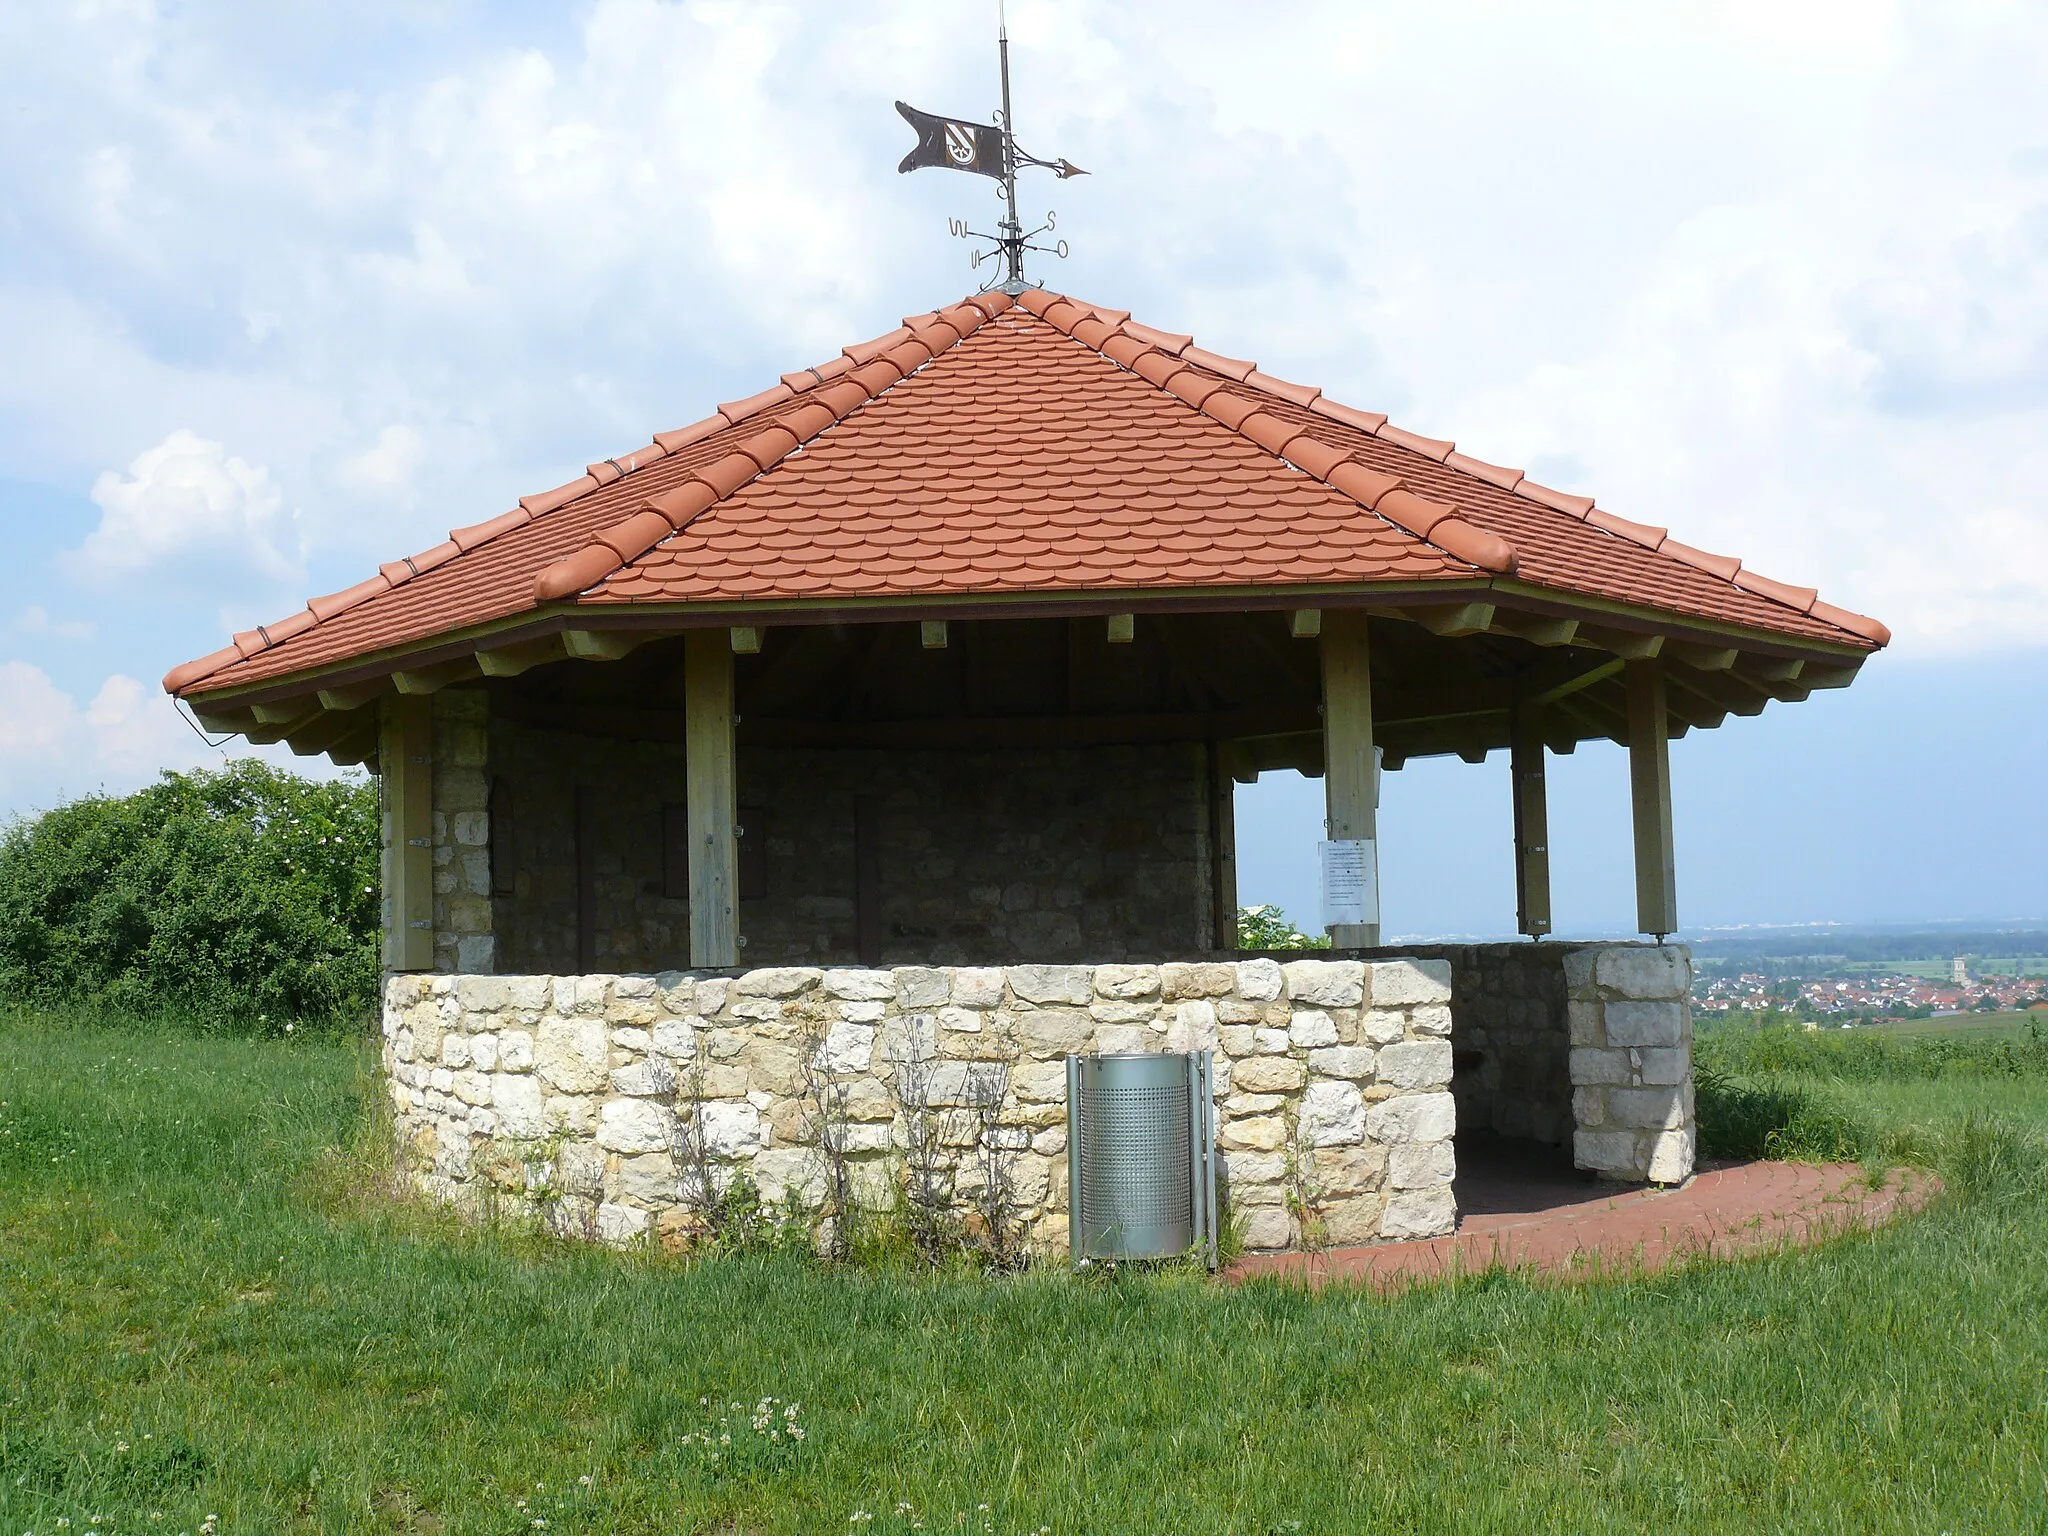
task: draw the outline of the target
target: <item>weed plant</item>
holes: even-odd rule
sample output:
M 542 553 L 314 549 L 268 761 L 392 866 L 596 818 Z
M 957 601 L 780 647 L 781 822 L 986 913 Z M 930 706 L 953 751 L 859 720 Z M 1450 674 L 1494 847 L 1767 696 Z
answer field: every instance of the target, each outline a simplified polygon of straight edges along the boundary
M 1726 1082 L 1811 1095 L 1755 1117 L 1787 1147 L 1803 1103 L 1932 1164 L 1950 1191 L 1928 1214 L 1805 1250 L 1569 1286 L 1495 1270 L 1394 1296 L 1215 1283 L 1187 1266 L 1075 1276 L 1056 1266 L 996 1277 L 944 1268 L 826 1269 L 791 1252 L 747 1250 L 689 1263 L 552 1241 L 511 1220 L 474 1228 L 400 1198 L 368 1047 L 334 1039 L 229 1041 L 93 1029 L 16 1014 L 0 1026 L 0 1532 L 133 1532 L 740 1533 L 947 1530 L 1024 1533 L 2028 1531 L 2048 1525 L 2048 1082 L 2036 1077 L 1840 1080 L 1794 1073 Z

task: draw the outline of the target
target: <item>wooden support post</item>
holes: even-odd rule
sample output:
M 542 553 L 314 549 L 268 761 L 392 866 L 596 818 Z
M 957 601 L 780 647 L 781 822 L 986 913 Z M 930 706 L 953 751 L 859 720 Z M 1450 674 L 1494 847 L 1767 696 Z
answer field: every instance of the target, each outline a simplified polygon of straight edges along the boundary
M 1511 766 L 1517 890 L 1518 931 L 1535 939 L 1552 930 L 1550 867 L 1547 845 L 1547 803 L 1542 709 L 1533 703 L 1518 704 L 1511 717 Z
M 737 926 L 736 780 L 733 725 L 733 662 L 728 636 L 714 630 L 691 630 L 685 636 L 686 772 L 690 846 L 690 964 L 700 968 L 729 968 L 738 965 Z
M 1361 840 L 1374 845 L 1369 867 L 1368 905 L 1373 918 L 1369 923 L 1333 925 L 1329 930 L 1334 948 L 1375 947 L 1379 941 L 1376 841 L 1377 775 L 1374 741 L 1367 613 L 1360 609 L 1329 610 L 1322 615 L 1320 641 L 1323 678 L 1327 837 L 1333 841 Z
M 1106 634 L 1107 644 L 1129 644 L 1134 641 L 1135 627 L 1134 613 L 1108 614 L 1106 622 Z
M 1235 850 L 1234 781 L 1231 770 L 1231 749 L 1229 743 L 1209 742 L 1205 749 L 1209 794 L 1209 826 L 1211 843 L 1212 915 L 1210 948 L 1227 952 L 1237 950 L 1237 878 Z
M 1662 938 L 1678 930 L 1668 738 L 1669 728 L 1665 678 L 1658 660 L 1630 661 L 1626 669 L 1629 744 L 1639 931 Z
M 431 970 L 434 961 L 432 807 L 432 702 L 424 697 L 391 696 L 384 700 L 380 709 L 378 754 L 382 794 L 383 955 L 385 969 L 392 971 Z
M 942 620 L 920 620 L 920 635 L 922 648 L 927 650 L 946 649 L 948 644 L 948 621 Z

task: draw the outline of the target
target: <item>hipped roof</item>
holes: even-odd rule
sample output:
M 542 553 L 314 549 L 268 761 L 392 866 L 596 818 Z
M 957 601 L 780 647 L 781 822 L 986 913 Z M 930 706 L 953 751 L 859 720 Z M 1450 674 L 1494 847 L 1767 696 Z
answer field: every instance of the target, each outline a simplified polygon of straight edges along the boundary
M 584 475 L 445 541 L 167 674 L 165 689 L 185 697 L 241 693 L 470 635 L 485 638 L 549 614 L 616 619 L 637 609 L 772 618 L 902 616 L 1040 599 L 1305 605 L 1391 589 L 1409 602 L 1487 600 L 1635 623 L 1658 620 L 1855 658 L 1888 642 L 1885 626 L 1596 506 L 1347 406 L 1109 310 L 1042 290 L 977 296 L 924 316 L 637 449 L 591 464 Z

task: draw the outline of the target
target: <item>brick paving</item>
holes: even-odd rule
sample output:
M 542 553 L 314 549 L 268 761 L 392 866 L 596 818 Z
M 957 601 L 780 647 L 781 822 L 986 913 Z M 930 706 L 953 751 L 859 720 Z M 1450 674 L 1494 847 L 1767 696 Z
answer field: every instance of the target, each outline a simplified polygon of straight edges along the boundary
M 1229 1267 L 1226 1280 L 1281 1276 L 1316 1286 L 1337 1282 L 1390 1290 L 1415 1281 L 1480 1272 L 1498 1264 L 1571 1279 L 1658 1271 L 1679 1260 L 1703 1254 L 1725 1258 L 1799 1245 L 1878 1224 L 1920 1208 L 1939 1190 L 1939 1182 L 1924 1173 L 1897 1171 L 1873 1190 L 1858 1165 L 1761 1162 L 1706 1165 L 1685 1185 L 1669 1190 L 1594 1185 L 1539 1150 L 1533 1157 L 1482 1144 L 1469 1153 L 1470 1172 L 1461 1169 L 1457 1190 L 1462 1214 L 1457 1234 L 1441 1238 L 1331 1249 L 1321 1253 L 1249 1254 Z M 1464 1138 L 1460 1138 L 1461 1163 L 1469 1160 Z

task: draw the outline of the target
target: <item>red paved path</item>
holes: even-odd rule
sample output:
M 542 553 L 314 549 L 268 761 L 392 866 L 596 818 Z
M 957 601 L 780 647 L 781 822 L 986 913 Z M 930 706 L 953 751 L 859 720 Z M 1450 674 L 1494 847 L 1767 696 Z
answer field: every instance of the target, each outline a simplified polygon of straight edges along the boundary
M 1856 1166 L 1758 1162 L 1709 1167 L 1674 1191 L 1604 1188 L 1556 1176 L 1487 1181 L 1469 1192 L 1462 1177 L 1458 1191 L 1465 1214 L 1455 1235 L 1443 1238 L 1334 1249 L 1323 1253 L 1247 1254 L 1225 1273 L 1234 1282 L 1257 1276 L 1285 1276 L 1316 1285 L 1337 1281 L 1390 1289 L 1415 1280 L 1482 1271 L 1497 1263 L 1582 1279 L 1601 1272 L 1647 1272 L 1699 1253 L 1725 1257 L 1813 1241 L 1859 1227 L 1873 1226 L 1925 1204 L 1940 1187 L 1929 1175 L 1894 1172 L 1882 1188 L 1872 1190 Z

